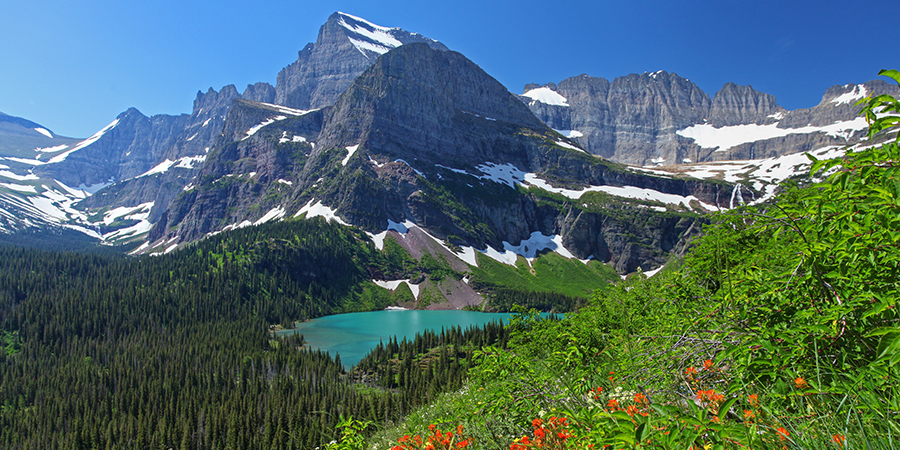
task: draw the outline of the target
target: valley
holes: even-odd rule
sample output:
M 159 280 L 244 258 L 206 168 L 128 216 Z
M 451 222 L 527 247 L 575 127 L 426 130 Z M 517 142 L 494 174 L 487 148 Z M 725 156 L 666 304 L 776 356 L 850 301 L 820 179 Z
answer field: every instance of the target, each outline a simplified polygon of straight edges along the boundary
M 768 94 L 729 82 L 711 97 L 688 79 L 665 71 L 626 75 L 609 80 L 584 74 L 511 92 L 476 63 L 434 39 L 337 11 L 271 83 L 198 91 L 190 114 L 148 116 L 131 107 L 87 139 L 65 137 L 27 119 L 0 114 L 0 446 L 6 448 L 240 448 L 419 449 L 436 427 L 455 432 L 431 442 L 449 448 L 726 448 L 844 448 L 844 441 L 869 448 L 893 448 L 873 436 L 896 435 L 897 320 L 896 119 L 900 77 L 831 87 L 816 107 L 789 111 Z M 339 318 L 366 316 L 381 337 L 342 358 L 302 331 L 312 320 Z M 478 317 L 478 326 L 460 328 L 458 319 L 435 319 L 425 332 L 403 334 L 388 314 L 417 325 L 428 317 Z M 506 327 L 487 320 L 488 313 L 506 313 Z M 359 320 L 348 326 L 366 335 Z

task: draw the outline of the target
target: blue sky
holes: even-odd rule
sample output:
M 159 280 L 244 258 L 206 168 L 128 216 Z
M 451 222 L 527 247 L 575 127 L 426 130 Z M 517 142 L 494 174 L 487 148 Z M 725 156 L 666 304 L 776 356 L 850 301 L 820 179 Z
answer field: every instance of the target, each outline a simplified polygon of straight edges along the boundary
M 103 127 L 130 106 L 148 115 L 189 113 L 197 92 L 234 83 L 242 93 L 246 85 L 264 80 L 274 85 L 278 71 L 296 59 L 298 50 L 315 39 L 319 28 L 333 11 L 344 11 L 383 26 L 399 27 L 431 37 L 466 55 L 513 92 L 520 93 L 527 82 L 554 82 L 583 73 L 611 79 L 631 73 L 664 70 L 689 78 L 712 97 L 725 82 L 736 82 L 775 95 L 779 104 L 791 110 L 815 106 L 828 86 L 872 80 L 880 68 L 900 68 L 900 49 L 895 45 L 880 45 L 878 40 L 894 38 L 877 23 L 892 24 L 900 9 L 898 1 L 779 0 L 717 1 L 514 1 L 465 0 L 455 1 L 231 1 L 157 0 L 153 1 L 103 0 L 32 0 L 5 2 L 0 11 L 0 112 L 33 120 L 64 136 L 86 137 Z

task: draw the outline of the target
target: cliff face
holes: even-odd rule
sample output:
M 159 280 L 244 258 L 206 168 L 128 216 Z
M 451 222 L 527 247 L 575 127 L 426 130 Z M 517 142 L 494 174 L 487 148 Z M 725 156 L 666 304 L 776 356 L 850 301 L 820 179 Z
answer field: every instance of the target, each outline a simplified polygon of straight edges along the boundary
M 444 45 L 429 38 L 397 28 L 389 28 L 376 25 L 357 17 L 338 12 L 331 15 L 320 29 L 316 42 L 308 44 L 299 52 L 297 61 L 281 70 L 277 78 L 275 103 L 299 109 L 314 109 L 333 104 L 337 97 L 347 89 L 352 82 L 382 54 L 401 45 L 414 42 L 424 42 L 436 49 L 447 50 Z
M 617 78 L 612 81 L 582 75 L 542 86 L 529 84 L 521 98 L 542 121 L 572 137 L 591 153 L 619 162 L 636 165 L 667 165 L 691 162 L 754 159 L 807 151 L 831 145 L 840 146 L 856 143 L 864 134 L 864 123 L 856 119 L 855 101 L 869 93 L 886 93 L 897 96 L 897 88 L 880 81 L 871 81 L 861 85 L 836 86 L 827 90 L 820 104 L 813 108 L 790 111 L 778 106 L 774 97 L 745 86 L 728 83 L 711 99 L 693 83 L 677 75 L 661 71 Z
M 592 156 L 538 120 L 521 101 L 473 63 L 458 53 L 435 50 L 425 44 L 408 44 L 386 53 L 351 85 L 331 107 L 305 113 L 239 99 L 231 109 L 222 134 L 191 189 L 180 194 L 151 232 L 155 244 L 192 241 L 214 232 L 300 214 L 329 216 L 376 234 L 397 223 L 417 227 L 450 244 L 486 251 L 519 245 L 535 235 L 557 236 L 573 256 L 613 261 L 622 273 L 663 262 L 670 252 L 682 252 L 699 224 L 696 212 L 723 205 L 732 193 L 727 185 L 646 175 Z

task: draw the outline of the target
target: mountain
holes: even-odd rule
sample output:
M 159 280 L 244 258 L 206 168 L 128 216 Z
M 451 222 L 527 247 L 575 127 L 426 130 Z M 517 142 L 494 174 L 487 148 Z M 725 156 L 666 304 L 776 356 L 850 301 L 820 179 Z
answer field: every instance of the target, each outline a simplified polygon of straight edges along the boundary
M 60 136 L 52 132 L 49 128 L 24 118 L 12 116 L 0 112 L 0 156 L 9 157 L 32 158 L 37 154 L 56 151 L 53 149 L 78 141 L 78 139 Z
M 859 139 L 865 123 L 854 117 L 853 99 L 888 88 L 881 82 L 831 87 L 815 109 L 786 111 L 771 96 L 746 86 L 727 84 L 712 99 L 689 80 L 661 71 L 606 80 L 582 75 L 542 86 L 529 84 L 521 96 L 511 94 L 476 65 L 436 41 L 396 28 L 382 27 L 343 13 L 334 13 L 321 28 L 316 42 L 305 46 L 294 63 L 281 70 L 275 87 L 263 82 L 250 85 L 241 94 L 233 85 L 198 93 L 191 114 L 146 116 L 132 107 L 91 137 L 41 149 L 16 147 L 20 155 L 0 159 L 0 231 L 6 233 L 32 229 L 74 230 L 109 243 L 141 243 L 140 252 L 170 251 L 214 233 L 295 216 L 321 216 L 365 229 L 379 246 L 388 233 L 405 244 L 412 255 L 441 254 L 462 270 L 488 257 L 512 265 L 522 256 L 529 262 L 548 249 L 569 257 L 611 262 L 620 273 L 655 267 L 686 247 L 706 212 L 770 198 L 777 184 L 805 166 L 801 150 L 825 155 Z M 61 139 L 44 128 L 27 123 L 16 128 L 36 139 Z M 627 167 L 614 161 L 666 167 Z M 730 157 L 749 161 L 729 164 Z
M 683 163 L 767 158 L 808 151 L 828 146 L 843 146 L 856 143 L 865 136 L 866 122 L 856 116 L 858 109 L 854 102 L 870 93 L 896 95 L 899 89 L 882 81 L 871 81 L 858 85 L 833 86 L 826 91 L 819 105 L 812 108 L 789 111 L 777 105 L 775 98 L 750 87 L 727 83 L 712 99 L 688 79 L 664 71 L 616 77 L 611 83 L 606 79 L 583 75 L 544 85 L 528 84 L 521 98 L 541 120 L 575 140 L 591 153 L 622 163 L 637 165 L 670 165 Z
M 19 161 L 4 161 L 0 169 L 10 169 L 9 178 L 0 173 L 0 181 L 7 178 L 18 183 L 11 189 L 0 189 L 0 211 L 6 211 L 9 223 L 0 223 L 0 232 L 57 226 L 64 223 L 80 223 L 78 229 L 114 242 L 132 239 L 138 234 L 145 235 L 151 223 L 157 220 L 173 198 L 194 178 L 207 153 L 222 133 L 225 120 L 234 100 L 243 99 L 271 104 L 279 93 L 297 99 L 305 88 L 316 105 L 332 104 L 337 96 L 382 53 L 397 45 L 409 42 L 427 42 L 435 48 L 447 49 L 439 42 L 396 28 L 385 28 L 343 13 L 334 13 L 321 28 L 317 42 L 307 45 L 296 62 L 281 71 L 277 88 L 263 82 L 248 85 L 242 94 L 232 85 L 197 93 L 191 114 L 146 116 L 133 107 L 122 113 L 113 121 L 88 139 L 61 138 L 32 121 L 0 115 L 0 147 L 0 155 L 18 157 Z M 85 212 L 71 208 L 76 201 Z
M 699 212 L 725 207 L 734 194 L 732 187 L 722 183 L 662 177 L 637 171 L 592 156 L 538 120 L 518 98 L 460 53 L 436 50 L 422 42 L 396 48 L 377 59 L 332 106 L 313 111 L 289 110 L 249 101 L 237 101 L 229 114 L 222 139 L 211 153 L 191 188 L 179 195 L 151 232 L 146 251 L 167 251 L 210 234 L 292 216 L 321 216 L 363 228 L 379 243 L 389 233 L 417 256 L 429 240 L 443 248 L 443 256 L 475 266 L 483 256 L 514 265 L 518 255 L 532 258 L 549 249 L 573 258 L 612 261 L 621 274 L 663 263 L 671 252 L 682 250 L 700 225 Z
M 441 42 L 397 28 L 383 27 L 345 13 L 337 12 L 332 14 L 320 29 L 316 42 L 308 44 L 299 52 L 297 61 L 281 70 L 278 74 L 274 100 L 270 102 L 298 109 L 315 109 L 333 104 L 337 97 L 347 89 L 353 81 L 381 55 L 401 45 L 416 42 L 424 42 L 437 50 L 448 50 Z

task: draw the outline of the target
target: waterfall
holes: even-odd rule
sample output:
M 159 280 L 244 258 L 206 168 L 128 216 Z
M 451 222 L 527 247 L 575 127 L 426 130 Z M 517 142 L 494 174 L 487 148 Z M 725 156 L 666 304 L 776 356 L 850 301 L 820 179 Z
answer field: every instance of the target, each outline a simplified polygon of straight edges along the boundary
M 730 201 L 729 209 L 734 209 L 735 205 L 735 199 L 740 205 L 744 205 L 746 203 L 740 193 L 742 184 L 737 183 L 733 189 Z

